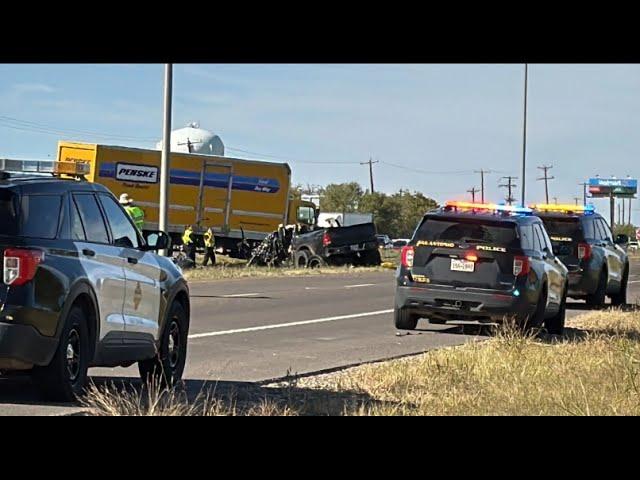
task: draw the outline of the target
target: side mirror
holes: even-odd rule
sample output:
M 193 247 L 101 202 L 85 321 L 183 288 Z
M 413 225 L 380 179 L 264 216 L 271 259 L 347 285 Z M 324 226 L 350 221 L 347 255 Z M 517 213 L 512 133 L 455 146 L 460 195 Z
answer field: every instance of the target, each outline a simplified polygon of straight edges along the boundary
M 615 240 L 615 244 L 622 245 L 629 243 L 629 238 L 628 236 L 623 234 L 620 234 L 616 236 Z
M 146 231 L 144 235 L 146 245 L 142 250 L 153 251 L 169 249 L 171 245 L 171 240 L 170 236 L 166 233 L 162 231 Z

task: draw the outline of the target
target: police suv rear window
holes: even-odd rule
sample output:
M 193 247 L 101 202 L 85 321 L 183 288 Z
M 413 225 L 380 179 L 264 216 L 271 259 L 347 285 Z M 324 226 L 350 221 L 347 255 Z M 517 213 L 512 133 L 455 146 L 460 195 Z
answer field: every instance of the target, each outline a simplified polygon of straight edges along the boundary
M 477 244 L 488 244 L 497 246 L 518 248 L 519 244 L 515 223 L 475 219 L 459 219 L 432 217 L 424 220 L 416 233 L 415 240 L 420 241 L 447 242 Z
M 49 239 L 55 239 L 58 229 L 62 198 L 58 195 L 26 195 L 20 196 L 10 190 L 0 190 L 0 234 L 10 236 L 19 236 Z
M 543 221 L 550 238 L 554 242 L 571 242 L 575 240 L 581 240 L 583 235 L 579 219 L 575 218 L 558 218 L 542 217 Z

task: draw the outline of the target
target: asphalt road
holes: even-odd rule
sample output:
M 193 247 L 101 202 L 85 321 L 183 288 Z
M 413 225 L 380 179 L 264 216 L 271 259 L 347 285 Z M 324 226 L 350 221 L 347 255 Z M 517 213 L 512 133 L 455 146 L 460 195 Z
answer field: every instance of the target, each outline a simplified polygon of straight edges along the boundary
M 188 358 L 185 376 L 189 390 L 195 391 L 218 385 L 245 385 L 282 378 L 288 375 L 301 375 L 422 352 L 439 347 L 461 344 L 476 337 L 463 335 L 457 327 L 429 325 L 424 319 L 412 334 L 399 334 L 392 325 L 393 289 L 393 271 L 379 273 L 278 278 L 242 279 L 220 282 L 191 282 L 192 314 Z M 78 406 L 40 403 L 27 377 L 0 379 L 0 415 L 48 415 L 75 413 Z M 94 369 L 89 372 L 97 382 L 114 379 L 137 384 L 137 367 L 125 369 Z M 629 300 L 634 303 L 640 292 L 640 265 L 635 263 L 632 268 Z M 573 317 L 585 310 L 582 303 L 571 305 L 568 315 Z

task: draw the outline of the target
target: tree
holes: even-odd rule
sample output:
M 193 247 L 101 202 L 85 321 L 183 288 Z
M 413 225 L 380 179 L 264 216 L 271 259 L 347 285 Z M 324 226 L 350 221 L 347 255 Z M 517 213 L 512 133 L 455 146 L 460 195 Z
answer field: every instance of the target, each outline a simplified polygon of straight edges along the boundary
M 360 185 L 356 182 L 336 184 L 330 184 L 325 187 L 322 193 L 321 206 L 322 211 L 327 212 L 350 213 L 356 212 L 360 201 L 363 195 L 363 191 Z

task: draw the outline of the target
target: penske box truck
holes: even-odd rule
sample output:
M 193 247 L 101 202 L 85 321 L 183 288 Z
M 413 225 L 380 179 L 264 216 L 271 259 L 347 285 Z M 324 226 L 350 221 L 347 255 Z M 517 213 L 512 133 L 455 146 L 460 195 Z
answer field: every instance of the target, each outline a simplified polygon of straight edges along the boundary
M 291 195 L 291 171 L 288 164 L 206 155 L 172 152 L 170 158 L 170 174 L 168 232 L 176 245 L 182 244 L 181 237 L 186 225 L 194 225 L 198 241 L 201 245 L 201 233 L 211 226 L 216 238 L 216 246 L 231 256 L 241 256 L 240 242 L 243 238 L 254 245 L 260 242 L 281 224 L 302 224 L 314 226 L 317 212 L 313 203 L 295 199 Z M 58 145 L 57 159 L 62 162 L 89 162 L 90 170 L 86 180 L 104 185 L 116 195 L 127 193 L 145 213 L 144 229 L 158 229 L 161 151 L 115 146 L 61 141 Z

